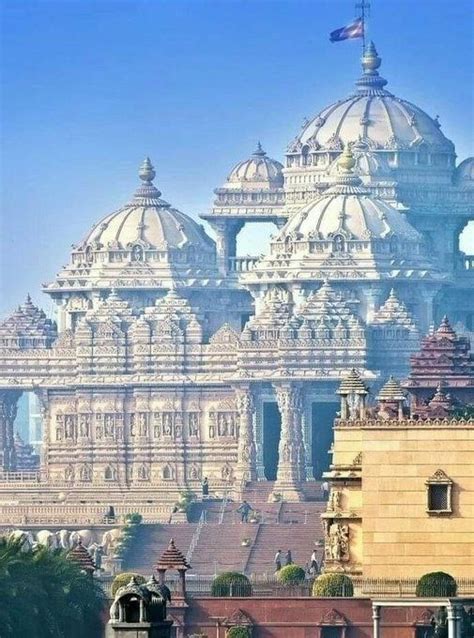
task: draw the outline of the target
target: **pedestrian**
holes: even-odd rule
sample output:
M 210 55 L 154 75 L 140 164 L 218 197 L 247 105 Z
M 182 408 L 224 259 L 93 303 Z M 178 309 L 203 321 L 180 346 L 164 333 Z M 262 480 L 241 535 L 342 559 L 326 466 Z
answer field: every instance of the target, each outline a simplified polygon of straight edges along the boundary
M 277 572 L 281 570 L 281 564 L 282 556 L 281 549 L 278 549 L 275 555 L 274 561 L 275 565 L 275 572 Z
M 292 558 L 291 550 L 289 549 L 288 549 L 285 556 L 285 565 L 290 565 L 293 563 Z
M 326 480 L 322 482 L 321 487 L 322 497 L 324 501 L 327 501 L 329 496 L 329 484 Z
M 315 575 L 319 574 L 319 569 L 317 553 L 315 549 L 314 549 L 311 555 L 310 564 L 310 571 Z
M 208 478 L 206 477 L 204 477 L 202 484 L 202 496 L 203 500 L 208 498 L 209 494 L 209 487 Z
M 245 500 L 243 500 L 243 501 L 239 507 L 236 511 L 240 513 L 241 515 L 241 523 L 248 523 L 248 520 L 249 512 L 253 509 L 249 503 Z

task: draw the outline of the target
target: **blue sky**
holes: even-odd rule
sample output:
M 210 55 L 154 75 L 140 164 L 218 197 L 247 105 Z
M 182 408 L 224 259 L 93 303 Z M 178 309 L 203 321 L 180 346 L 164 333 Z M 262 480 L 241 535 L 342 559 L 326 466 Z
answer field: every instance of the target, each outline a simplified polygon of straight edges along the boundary
M 270 155 L 282 160 L 287 143 L 297 134 L 304 118 L 315 114 L 328 103 L 347 95 L 359 73 L 360 42 L 329 43 L 327 33 L 353 19 L 354 3 L 344 0 L 63 0 L 58 2 L 3 0 L 2 7 L 2 155 L 1 162 L 2 220 L 0 244 L 1 314 L 8 312 L 28 292 L 48 310 L 48 299 L 40 293 L 40 283 L 51 280 L 68 257 L 71 244 L 79 240 L 94 222 L 126 201 L 137 185 L 137 168 L 145 155 L 152 157 L 163 197 L 193 217 L 207 210 L 212 200 L 212 190 L 223 182 L 232 165 L 249 154 L 259 138 Z M 455 142 L 460 160 L 473 152 L 473 0 L 373 0 L 369 31 L 383 58 L 382 73 L 389 81 L 389 89 L 421 106 L 432 116 L 439 114 L 444 132 Z M 263 236 L 250 227 L 241 239 L 244 252 L 261 253 Z M 474 253 L 474 232 L 469 246 Z

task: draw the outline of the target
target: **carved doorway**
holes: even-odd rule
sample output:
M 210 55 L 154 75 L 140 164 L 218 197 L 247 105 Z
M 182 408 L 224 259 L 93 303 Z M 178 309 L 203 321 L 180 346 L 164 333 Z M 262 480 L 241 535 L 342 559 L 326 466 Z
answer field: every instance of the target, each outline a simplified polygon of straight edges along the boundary
M 263 454 L 264 474 L 266 479 L 272 481 L 276 480 L 277 474 L 279 455 L 278 451 L 281 432 L 281 416 L 276 402 L 263 402 Z
M 333 423 L 337 413 L 340 408 L 339 403 L 331 402 L 313 402 L 311 408 L 311 445 L 313 472 L 313 478 L 318 479 L 322 478 L 322 473 L 329 469 L 330 457 L 328 453 L 333 441 Z

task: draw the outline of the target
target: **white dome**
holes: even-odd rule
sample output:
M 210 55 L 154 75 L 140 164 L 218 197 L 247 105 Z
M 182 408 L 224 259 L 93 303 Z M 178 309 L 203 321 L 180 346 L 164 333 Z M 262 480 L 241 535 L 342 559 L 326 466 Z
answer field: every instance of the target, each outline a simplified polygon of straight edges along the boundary
M 257 148 L 250 158 L 240 162 L 232 169 L 223 188 L 254 190 L 281 188 L 283 184 L 282 164 L 276 160 L 272 159 L 267 156 L 259 142 Z
M 137 245 L 147 249 L 167 250 L 171 248 L 180 249 L 193 245 L 197 250 L 208 252 L 214 252 L 214 243 L 201 226 L 185 214 L 175 209 L 168 203 L 160 198 L 161 193 L 152 183 L 155 176 L 155 172 L 148 157 L 140 169 L 140 177 L 144 183 L 137 190 L 132 200 L 122 208 L 108 215 L 96 224 L 81 243 L 83 249 L 90 245 L 93 249 L 129 249 Z
M 374 46 L 371 42 L 363 59 L 364 75 L 356 82 L 356 91 L 352 95 L 325 108 L 305 126 L 302 132 L 290 146 L 288 151 L 297 153 L 306 147 L 310 150 L 341 150 L 347 144 L 360 140 L 367 144 L 368 148 L 388 150 L 397 149 L 414 149 L 425 143 L 431 150 L 454 153 L 454 145 L 442 133 L 437 118 L 433 119 L 417 106 L 395 96 L 384 88 L 387 83 L 379 74 L 377 70 L 381 63 Z
M 360 240 L 381 239 L 393 236 L 406 241 L 423 242 L 422 236 L 408 223 L 403 213 L 395 209 L 385 201 L 372 196 L 362 186 L 362 181 L 351 172 L 356 160 L 347 148 L 339 160 L 339 176 L 335 185 L 326 190 L 320 197 L 306 205 L 293 215 L 283 228 L 277 241 L 281 241 L 288 236 L 298 239 L 331 239 L 338 235 L 349 240 Z
M 465 190 L 469 190 L 474 189 L 474 157 L 470 157 L 466 159 L 456 168 L 454 180 L 455 180 L 455 184 Z

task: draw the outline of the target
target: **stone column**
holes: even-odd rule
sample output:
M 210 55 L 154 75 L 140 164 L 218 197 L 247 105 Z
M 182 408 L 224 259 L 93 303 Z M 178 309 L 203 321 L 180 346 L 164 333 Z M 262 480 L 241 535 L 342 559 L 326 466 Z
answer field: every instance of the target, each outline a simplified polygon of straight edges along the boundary
M 380 606 L 377 605 L 373 605 L 372 608 L 373 630 L 373 638 L 380 638 Z
M 302 431 L 302 397 L 301 388 L 294 383 L 274 384 L 279 409 L 281 416 L 281 431 L 279 447 L 279 460 L 277 474 L 277 479 L 274 488 L 274 492 L 283 494 L 284 498 L 292 500 L 303 500 L 301 482 L 304 478 L 304 467 L 305 455 Z
M 14 423 L 17 412 L 17 403 L 21 393 L 14 390 L 6 390 L 0 392 L 0 470 L 7 471 L 15 471 L 16 467 L 16 458 L 14 444 Z
M 242 487 L 245 482 L 257 480 L 256 463 L 256 453 L 254 423 L 254 412 L 255 412 L 253 395 L 249 385 L 237 387 L 235 390 L 237 408 L 239 415 L 240 425 L 238 445 L 237 477 Z
M 243 221 L 232 219 L 218 219 L 214 220 L 207 220 L 216 234 L 217 256 L 217 261 L 219 270 L 223 275 L 227 275 L 229 271 L 229 259 L 236 256 L 236 237 L 244 225 Z

